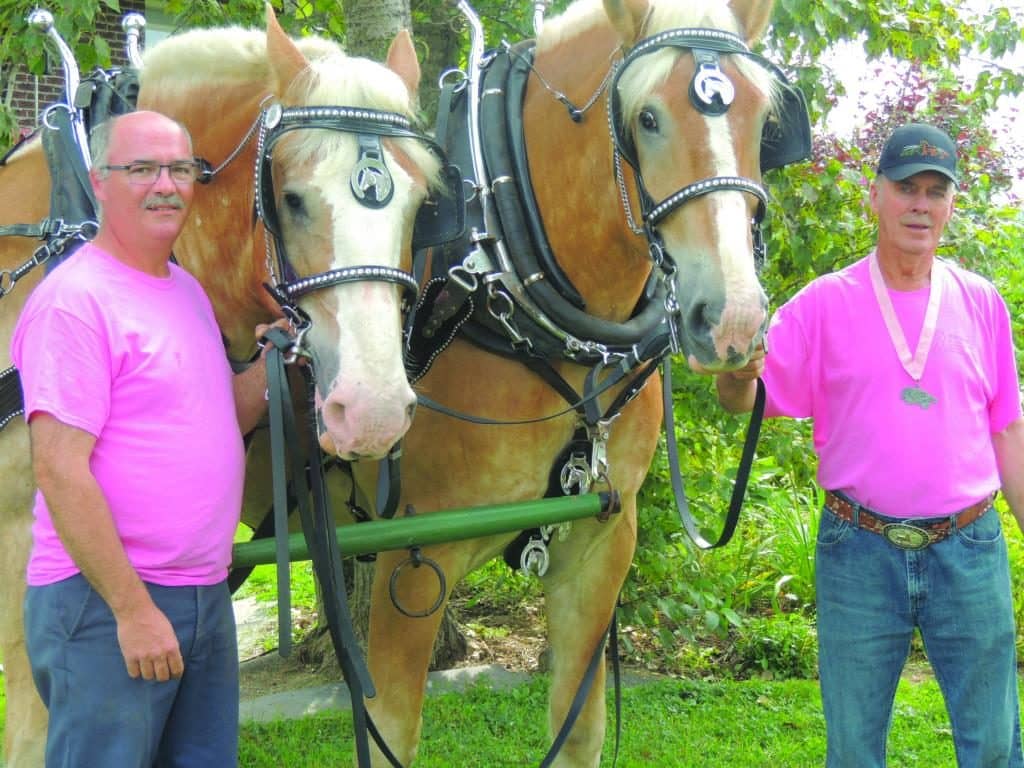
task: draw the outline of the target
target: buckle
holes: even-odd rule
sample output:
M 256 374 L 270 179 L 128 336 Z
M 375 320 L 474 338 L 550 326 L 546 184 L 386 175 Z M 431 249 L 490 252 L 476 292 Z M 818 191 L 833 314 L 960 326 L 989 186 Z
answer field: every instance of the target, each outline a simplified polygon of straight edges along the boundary
M 881 533 L 890 542 L 897 547 L 906 550 L 919 550 L 928 546 L 931 542 L 931 538 L 927 530 L 910 524 L 902 523 L 892 523 L 884 526 Z

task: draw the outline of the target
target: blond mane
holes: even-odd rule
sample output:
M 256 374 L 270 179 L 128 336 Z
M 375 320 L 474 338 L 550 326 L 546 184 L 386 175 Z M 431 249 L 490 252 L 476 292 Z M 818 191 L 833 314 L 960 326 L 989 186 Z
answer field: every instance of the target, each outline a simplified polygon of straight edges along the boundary
M 731 9 L 720 0 L 651 0 L 651 8 L 645 23 L 644 36 L 648 37 L 663 31 L 676 28 L 699 27 L 723 30 L 742 36 L 743 31 Z M 620 80 L 619 88 L 624 119 L 628 122 L 633 120 L 647 96 L 665 80 L 682 52 L 667 49 L 646 56 L 642 67 L 630 67 Z M 578 0 L 558 16 L 546 21 L 537 44 L 538 52 L 549 50 L 571 42 L 573 38 L 608 22 L 601 0 Z M 776 98 L 775 80 L 764 69 L 745 57 L 733 57 L 733 62 L 743 77 L 749 80 L 760 93 L 772 101 Z
M 226 95 L 248 85 L 254 92 L 270 93 L 272 73 L 267 57 L 266 32 L 234 26 L 190 31 L 168 38 L 145 53 L 141 73 L 142 82 L 157 80 L 162 90 L 185 93 L 201 86 L 208 91 L 212 82 Z M 293 38 L 310 65 L 278 96 L 284 106 L 355 106 L 400 113 L 413 120 L 415 116 L 415 103 L 401 79 L 384 65 L 364 58 L 348 56 L 339 44 L 322 37 Z M 401 139 L 398 146 L 424 174 L 431 186 L 436 186 L 440 169 L 438 160 L 417 141 Z M 321 131 L 303 132 L 299 140 L 289 142 L 289 151 L 301 157 L 330 150 Z

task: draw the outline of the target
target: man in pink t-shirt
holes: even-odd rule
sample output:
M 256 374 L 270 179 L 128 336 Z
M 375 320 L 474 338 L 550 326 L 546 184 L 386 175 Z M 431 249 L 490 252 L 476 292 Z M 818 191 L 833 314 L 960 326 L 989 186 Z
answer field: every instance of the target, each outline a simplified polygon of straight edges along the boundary
M 766 415 L 813 419 L 819 483 L 827 492 L 815 550 L 820 683 L 827 729 L 827 768 L 882 768 L 894 696 L 916 627 L 947 701 L 958 765 L 1022 768 L 1013 605 L 1005 540 L 991 499 L 1000 488 L 1018 524 L 1024 529 L 1024 424 L 1009 316 L 1004 301 L 989 281 L 936 257 L 937 245 L 953 210 L 957 147 L 946 133 L 926 124 L 909 124 L 895 130 L 883 149 L 869 201 L 878 221 L 877 247 L 865 259 L 812 282 L 777 311 L 767 333 L 767 352 L 742 370 L 717 376 L 719 400 L 731 412 L 752 408 L 755 378 L 762 376 L 766 391 Z
M 26 644 L 36 686 L 50 714 L 45 758 L 48 768 L 92 765 L 147 768 L 153 765 L 228 766 L 237 763 L 238 662 L 233 613 L 226 578 L 241 506 L 244 463 L 242 432 L 251 429 L 264 411 L 265 367 L 257 364 L 233 378 L 209 300 L 196 280 L 168 260 L 192 200 L 197 168 L 187 131 L 174 121 L 154 112 L 136 112 L 110 120 L 93 131 L 91 183 L 102 214 L 96 239 L 81 248 L 35 288 L 19 318 L 10 349 L 22 381 L 37 489 L 25 608 Z

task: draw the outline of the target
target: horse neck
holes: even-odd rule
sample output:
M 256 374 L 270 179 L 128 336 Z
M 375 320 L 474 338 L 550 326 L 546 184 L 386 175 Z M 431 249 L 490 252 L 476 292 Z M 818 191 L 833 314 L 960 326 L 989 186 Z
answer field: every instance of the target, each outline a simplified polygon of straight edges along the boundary
M 253 220 L 255 143 L 253 138 L 210 184 L 197 186 L 191 214 L 175 248 L 175 254 L 180 264 L 198 279 L 209 296 L 232 358 L 245 359 L 254 349 L 253 327 L 279 314 L 262 285 L 267 279 L 263 227 Z M 196 94 L 176 105 L 166 105 L 160 109 L 182 121 L 191 131 L 196 153 L 217 167 L 231 155 L 259 114 L 259 104 L 264 91 L 255 87 L 251 89 L 223 89 L 215 93 Z
M 524 124 L 532 183 L 552 251 L 563 269 L 585 300 L 590 313 L 605 319 L 621 322 L 630 316 L 643 290 L 650 267 L 645 239 L 634 235 L 627 224 L 613 170 L 612 140 L 607 126 L 605 93 L 586 113 L 581 123 L 572 122 L 566 109 L 535 78 L 531 77 L 524 101 Z M 576 106 L 582 108 L 599 88 L 613 62 L 618 40 L 608 28 L 593 28 L 537 55 L 535 69 L 556 89 L 566 93 Z

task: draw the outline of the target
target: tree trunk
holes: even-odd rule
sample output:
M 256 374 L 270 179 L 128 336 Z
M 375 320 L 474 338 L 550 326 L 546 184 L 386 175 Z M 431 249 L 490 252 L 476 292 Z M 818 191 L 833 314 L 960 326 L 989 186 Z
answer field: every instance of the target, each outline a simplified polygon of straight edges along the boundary
M 399 30 L 404 29 L 411 30 L 412 25 L 409 0 L 342 0 L 347 32 L 345 48 L 349 54 L 368 58 L 378 61 L 384 61 L 391 41 Z
M 432 0 L 414 0 L 413 8 L 417 13 L 417 25 L 415 31 L 415 44 L 421 62 L 422 76 L 420 91 L 420 105 L 425 125 L 434 126 L 440 89 L 438 80 L 442 72 L 459 64 L 462 54 L 462 45 L 465 29 L 465 19 L 453 5 Z

